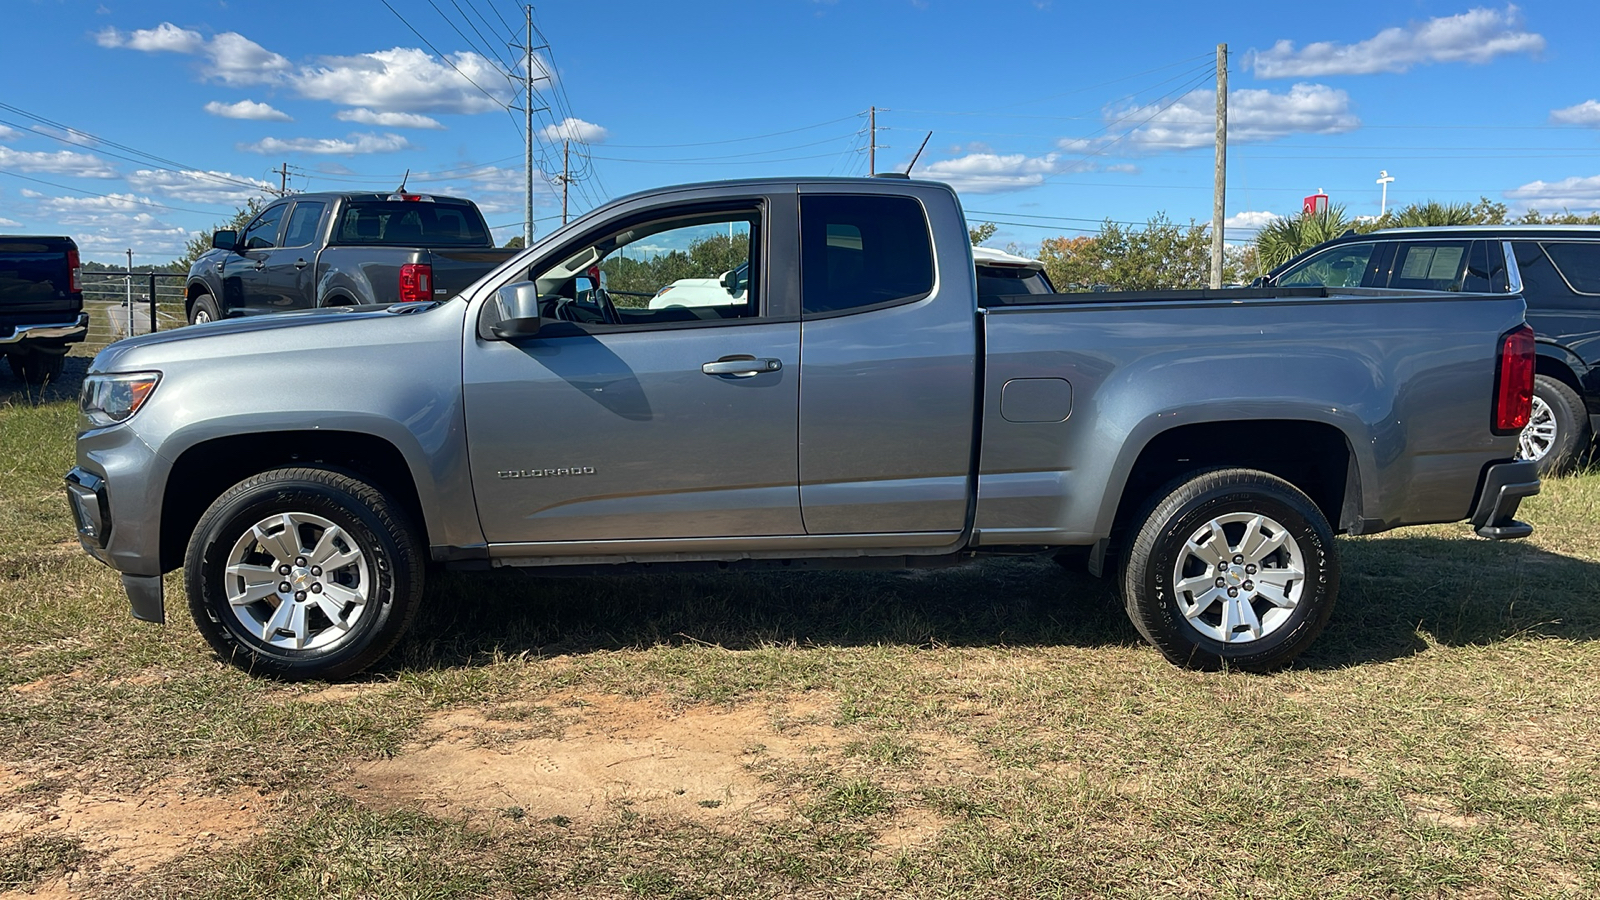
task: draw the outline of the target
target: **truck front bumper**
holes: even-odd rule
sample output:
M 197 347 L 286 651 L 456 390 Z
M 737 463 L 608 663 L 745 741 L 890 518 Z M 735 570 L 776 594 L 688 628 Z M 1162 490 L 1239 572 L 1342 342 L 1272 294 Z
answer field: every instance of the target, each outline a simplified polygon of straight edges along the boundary
M 1533 526 L 1513 519 L 1522 498 L 1539 493 L 1541 487 L 1536 463 L 1532 461 L 1517 461 L 1490 465 L 1486 470 L 1477 506 L 1471 518 L 1471 522 L 1477 534 L 1486 538 L 1500 540 L 1526 537 L 1532 533 Z

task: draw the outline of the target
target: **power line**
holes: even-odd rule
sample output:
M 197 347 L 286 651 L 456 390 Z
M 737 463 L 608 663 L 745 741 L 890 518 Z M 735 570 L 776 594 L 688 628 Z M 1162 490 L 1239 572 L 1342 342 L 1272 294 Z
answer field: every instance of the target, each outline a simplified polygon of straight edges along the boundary
M 441 59 L 466 80 L 497 105 L 510 111 L 511 107 L 506 103 L 485 89 L 464 72 L 445 54 L 436 47 L 386 0 L 380 0 L 410 31 Z
M 0 175 L 5 175 L 27 181 L 77 193 L 145 206 L 176 211 L 196 213 L 209 216 L 216 216 L 217 212 L 170 206 L 141 198 L 100 193 L 47 181 L 7 170 L 0 169 Z
M 640 145 L 618 144 L 607 142 L 605 146 L 626 149 L 671 149 L 718 145 L 758 140 L 800 132 L 854 119 L 859 119 L 865 115 L 864 111 L 800 127 L 758 135 L 720 140 L 674 144 Z

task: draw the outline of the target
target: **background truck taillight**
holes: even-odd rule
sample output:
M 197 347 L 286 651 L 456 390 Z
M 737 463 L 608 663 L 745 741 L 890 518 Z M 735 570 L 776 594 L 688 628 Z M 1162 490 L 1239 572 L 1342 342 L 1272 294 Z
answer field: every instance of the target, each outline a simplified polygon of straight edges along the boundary
M 79 294 L 82 290 L 82 271 L 79 251 L 75 247 L 67 250 L 67 258 L 69 269 L 69 292 Z
M 399 298 L 401 302 L 431 301 L 433 296 L 432 285 L 432 271 L 431 264 L 406 264 L 401 266 L 399 277 Z
M 1494 431 L 1502 434 L 1518 432 L 1528 424 L 1531 414 L 1535 369 L 1535 336 L 1532 327 L 1522 325 L 1504 335 L 1500 346 L 1495 394 Z

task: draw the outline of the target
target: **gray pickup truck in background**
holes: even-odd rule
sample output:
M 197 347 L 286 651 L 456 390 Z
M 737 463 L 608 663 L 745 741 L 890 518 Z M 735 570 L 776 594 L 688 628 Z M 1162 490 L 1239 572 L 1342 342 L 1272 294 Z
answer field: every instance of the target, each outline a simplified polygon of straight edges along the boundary
M 495 248 L 490 231 L 477 207 L 468 200 L 402 191 L 391 194 L 351 193 L 312 193 L 287 196 L 268 205 L 241 231 L 215 231 L 212 249 L 201 255 L 191 267 L 186 286 L 186 312 L 191 324 L 232 316 L 336 306 L 425 301 L 450 296 L 471 285 L 519 251 Z
M 1287 664 L 1323 629 L 1339 589 L 1336 534 L 1370 534 L 1405 525 L 1469 520 L 1485 538 L 1517 538 L 1532 530 L 1513 518 L 1521 498 L 1540 488 L 1532 463 L 1512 460 L 1531 405 L 1534 350 L 1521 296 L 1364 289 L 1295 288 L 1120 294 L 978 294 L 966 226 L 956 194 L 942 183 L 883 179 L 816 179 L 698 184 L 622 197 L 572 222 L 449 301 L 256 317 L 122 340 L 97 356 L 83 390 L 83 417 L 68 492 L 84 548 L 121 572 L 136 618 L 164 621 L 161 574 L 183 566 L 191 615 L 221 657 L 253 671 L 291 678 L 350 676 L 392 648 L 419 609 L 427 568 L 521 566 L 553 574 L 695 564 L 719 568 L 800 565 L 942 566 L 985 556 L 1077 552 L 1094 574 L 1115 574 L 1136 628 L 1175 664 L 1264 670 Z M 663 286 L 717 280 L 730 303 L 651 306 Z

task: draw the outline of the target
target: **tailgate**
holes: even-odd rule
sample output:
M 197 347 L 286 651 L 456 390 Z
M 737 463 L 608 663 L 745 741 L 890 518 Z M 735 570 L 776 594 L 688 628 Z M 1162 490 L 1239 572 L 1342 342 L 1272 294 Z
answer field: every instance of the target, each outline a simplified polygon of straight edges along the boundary
M 66 245 L 59 242 L 0 241 L 0 315 L 35 312 L 77 312 L 82 302 L 70 290 L 70 273 Z
M 507 260 L 521 252 L 517 249 L 433 250 L 425 251 L 430 255 L 433 272 L 435 298 L 442 299 L 456 295 L 482 278 Z

